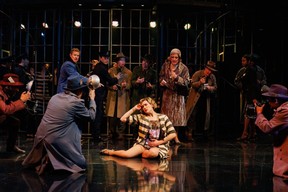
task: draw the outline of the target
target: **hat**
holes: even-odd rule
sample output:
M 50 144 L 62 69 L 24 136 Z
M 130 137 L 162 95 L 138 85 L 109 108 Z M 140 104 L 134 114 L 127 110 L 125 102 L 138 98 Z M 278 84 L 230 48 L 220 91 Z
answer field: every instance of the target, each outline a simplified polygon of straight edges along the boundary
M 153 55 L 151 54 L 145 54 L 142 58 L 142 59 L 148 61 L 146 62 L 150 64 L 148 65 L 151 65 L 155 63 L 155 59 Z
M 181 51 L 179 49 L 175 48 L 171 50 L 170 55 L 173 54 L 178 54 L 181 59 Z
M 0 81 L 0 85 L 9 86 L 21 86 L 25 85 L 23 83 L 19 81 L 19 76 L 15 74 L 11 73 L 8 73 L 3 75 L 3 80 Z
M 84 78 L 82 76 L 78 75 L 73 75 L 69 77 L 68 76 L 67 82 L 67 86 L 63 88 L 66 90 L 74 91 L 85 87 L 88 85 L 85 83 L 84 82 Z
M 15 58 L 17 59 L 15 59 L 17 63 L 20 63 L 22 59 L 28 59 L 29 61 L 29 58 L 27 54 L 25 53 L 23 54 L 22 54 L 17 57 Z
M 99 63 L 99 61 L 95 59 L 92 59 L 90 62 L 90 64 L 95 65 Z
M 272 84 L 268 90 L 267 92 L 261 94 L 264 95 L 262 96 L 277 98 L 288 100 L 288 91 L 286 87 L 282 85 L 278 84 Z
M 216 63 L 213 61 L 209 60 L 206 65 L 205 67 L 212 71 L 217 72 L 215 71 L 219 71 L 216 69 Z
M 99 53 L 99 57 L 109 57 L 110 55 L 110 51 L 100 51 Z
M 127 59 L 127 57 L 121 52 L 117 54 L 115 60 L 116 62 L 123 58 L 125 58 L 126 61 Z

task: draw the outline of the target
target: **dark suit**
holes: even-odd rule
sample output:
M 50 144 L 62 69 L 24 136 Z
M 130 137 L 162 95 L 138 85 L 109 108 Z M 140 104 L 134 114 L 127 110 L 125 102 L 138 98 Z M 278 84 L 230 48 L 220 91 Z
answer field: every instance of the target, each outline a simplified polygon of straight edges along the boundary
M 110 86 L 114 85 L 118 83 L 118 79 L 117 78 L 113 78 L 109 75 L 108 70 L 108 65 L 105 64 L 100 61 L 94 68 L 93 71 L 91 75 L 95 74 L 96 75 L 100 78 L 100 83 L 104 85 L 104 87 L 101 87 L 95 90 L 96 95 L 95 100 L 97 108 L 95 120 L 94 119 L 92 130 L 92 137 L 95 139 L 99 138 L 99 137 L 101 133 L 101 125 L 103 120 L 104 114 L 104 101 L 106 101 L 107 93 L 107 87 Z

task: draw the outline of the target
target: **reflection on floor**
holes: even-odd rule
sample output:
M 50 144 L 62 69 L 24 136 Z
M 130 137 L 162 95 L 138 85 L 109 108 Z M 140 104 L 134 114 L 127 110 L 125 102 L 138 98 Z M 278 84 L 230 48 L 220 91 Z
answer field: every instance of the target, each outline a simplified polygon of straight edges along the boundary
M 138 158 L 128 159 L 99 155 L 99 151 L 104 148 L 125 149 L 133 144 L 133 139 L 128 137 L 123 141 L 110 141 L 96 144 L 91 142 L 88 137 L 83 137 L 83 153 L 85 154 L 88 164 L 88 169 L 86 173 L 82 174 L 72 174 L 68 175 L 60 172 L 41 176 L 36 175 L 33 171 L 23 169 L 21 163 L 25 156 L 5 152 L 5 142 L 2 141 L 0 147 L 0 191 L 22 191 L 20 192 L 41 191 L 114 191 L 180 191 L 217 191 L 221 192 L 225 191 L 254 191 L 269 192 L 278 187 L 280 190 L 287 191 L 285 183 L 280 179 L 272 176 L 272 139 L 268 136 L 262 136 L 254 142 L 236 142 L 235 139 L 219 139 L 199 140 L 180 146 L 173 146 L 171 158 L 164 160 L 150 160 Z M 34 140 L 20 137 L 19 142 L 20 146 L 28 151 L 30 150 Z

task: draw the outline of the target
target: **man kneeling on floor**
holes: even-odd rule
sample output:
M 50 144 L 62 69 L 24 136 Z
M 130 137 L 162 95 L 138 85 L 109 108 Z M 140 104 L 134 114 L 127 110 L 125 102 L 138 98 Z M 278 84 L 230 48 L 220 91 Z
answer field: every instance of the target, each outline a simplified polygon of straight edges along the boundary
M 96 111 L 95 96 L 95 90 L 89 87 L 89 105 L 87 108 L 85 105 L 84 99 L 82 99 L 83 89 L 88 85 L 84 83 L 83 77 L 79 75 L 73 75 L 68 78 L 66 88 L 65 86 L 65 91 L 57 94 L 52 97 L 49 102 L 45 113 L 37 130 L 34 140 L 34 144 L 32 149 L 28 155 L 24 160 L 22 166 L 36 168 L 36 171 L 39 175 L 49 170 L 58 170 L 72 172 L 72 173 L 85 171 L 87 166 L 85 157 L 82 153 L 81 140 L 81 131 L 78 126 L 77 121 L 84 118 L 88 120 L 94 120 Z

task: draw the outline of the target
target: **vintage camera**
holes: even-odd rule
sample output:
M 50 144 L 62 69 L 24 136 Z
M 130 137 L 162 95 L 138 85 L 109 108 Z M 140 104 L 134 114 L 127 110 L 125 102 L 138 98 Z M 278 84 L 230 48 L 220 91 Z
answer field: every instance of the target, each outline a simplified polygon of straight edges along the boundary
M 89 88 L 91 88 L 95 90 L 96 89 L 100 87 L 101 86 L 100 79 L 97 75 L 91 75 L 88 80 L 88 84 Z
M 208 84 L 209 83 L 205 83 L 203 89 L 206 90 L 207 90 Z
M 268 104 L 269 102 L 269 100 L 265 99 L 264 99 L 260 101 L 257 101 L 256 105 L 258 106 L 262 106 L 264 104 Z

